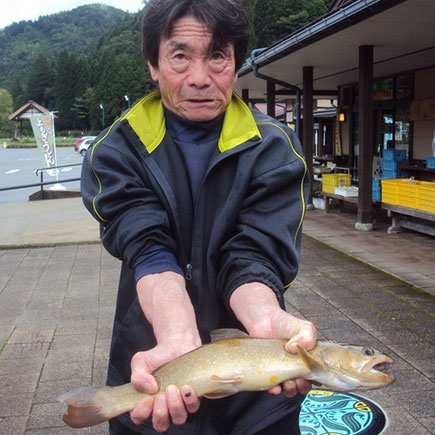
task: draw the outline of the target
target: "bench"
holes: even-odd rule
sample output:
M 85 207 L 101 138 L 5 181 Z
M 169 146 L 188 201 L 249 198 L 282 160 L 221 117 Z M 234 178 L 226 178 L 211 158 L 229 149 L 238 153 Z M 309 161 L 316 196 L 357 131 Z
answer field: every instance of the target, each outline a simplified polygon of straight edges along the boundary
M 388 233 L 394 233 L 398 232 L 403 228 L 404 228 L 420 232 L 431 236 L 435 236 L 435 214 L 433 213 L 427 212 L 420 210 L 387 203 L 382 203 L 381 207 L 387 211 L 392 220 L 392 224 L 388 229 Z
M 352 196 L 347 197 L 347 196 L 340 195 L 333 193 L 325 192 L 321 192 L 321 195 L 324 200 L 325 206 L 325 213 L 329 213 L 330 203 L 330 199 L 339 203 L 340 212 L 342 211 L 343 207 L 344 202 L 351 203 L 357 205 L 358 205 L 358 197 Z M 377 200 L 373 200 L 373 205 L 377 208 L 380 206 L 381 202 Z

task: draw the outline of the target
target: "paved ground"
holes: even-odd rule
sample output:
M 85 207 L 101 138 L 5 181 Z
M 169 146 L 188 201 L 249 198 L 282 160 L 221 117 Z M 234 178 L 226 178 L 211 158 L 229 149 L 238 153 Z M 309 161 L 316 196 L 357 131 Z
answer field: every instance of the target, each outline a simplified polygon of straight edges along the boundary
M 89 430 L 72 430 L 63 425 L 61 418 L 63 406 L 54 400 L 57 395 L 78 387 L 104 384 L 119 267 L 119 262 L 108 255 L 98 242 L 98 228 L 83 209 L 78 198 L 0 206 L 1 233 L 0 244 L 0 434 L 105 434 L 105 424 Z M 390 353 L 396 361 L 394 371 L 398 381 L 389 388 L 364 394 L 382 405 L 387 411 L 391 424 L 386 433 L 390 435 L 430 434 L 435 427 L 434 348 L 434 298 L 435 276 L 430 266 L 435 264 L 435 239 L 410 232 L 389 236 L 381 224 L 372 234 L 353 231 L 354 216 L 333 214 L 326 215 L 319 210 L 307 213 L 300 274 L 286 295 L 289 311 L 314 321 L 322 337 L 344 342 L 368 345 Z M 356 257 L 371 263 L 380 270 L 355 259 Z M 382 271 L 393 273 L 398 279 Z

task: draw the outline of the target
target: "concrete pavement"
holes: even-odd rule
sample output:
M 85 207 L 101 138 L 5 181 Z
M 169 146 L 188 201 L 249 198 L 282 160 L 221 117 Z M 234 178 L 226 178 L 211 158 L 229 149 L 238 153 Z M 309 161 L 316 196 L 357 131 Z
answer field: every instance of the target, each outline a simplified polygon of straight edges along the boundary
M 98 242 L 98 226 L 88 215 L 78 198 L 0 205 L 0 434 L 104 434 L 108 428 L 104 424 L 88 430 L 73 430 L 63 424 L 61 418 L 63 406 L 54 400 L 57 395 L 78 387 L 104 384 L 120 263 L 105 252 Z M 314 321 L 321 337 L 339 341 L 371 346 L 391 354 L 396 361 L 394 371 L 398 381 L 389 388 L 363 394 L 386 408 L 391 424 L 385 433 L 392 435 L 430 434 L 435 426 L 434 395 L 434 320 L 435 304 L 433 295 L 434 276 L 430 266 L 435 264 L 435 247 L 433 238 L 409 232 L 389 236 L 381 225 L 372 234 L 353 231 L 354 218 L 350 215 L 332 213 L 327 215 L 317 210 L 308 212 L 305 223 L 300 273 L 286 295 L 289 312 Z

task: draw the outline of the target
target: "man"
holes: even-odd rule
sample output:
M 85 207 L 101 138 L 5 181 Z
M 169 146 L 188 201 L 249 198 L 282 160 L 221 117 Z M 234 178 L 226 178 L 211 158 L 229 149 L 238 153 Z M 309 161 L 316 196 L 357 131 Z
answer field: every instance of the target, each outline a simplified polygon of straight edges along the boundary
M 293 317 L 284 311 L 283 292 L 296 276 L 306 182 L 306 166 L 300 154 L 300 145 L 290 129 L 259 113 L 253 114 L 233 91 L 238 71 L 245 57 L 248 38 L 248 23 L 242 7 L 237 0 L 150 0 L 145 7 L 143 22 L 143 53 L 160 91 L 145 97 L 101 135 L 87 156 L 83 167 L 82 188 L 84 203 L 101 224 L 101 237 L 106 250 L 122 260 L 122 266 L 108 373 L 108 385 L 118 385 L 131 381 L 139 390 L 155 394 L 159 387 L 150 373 L 163 364 L 209 341 L 212 329 L 236 327 L 254 336 L 290 338 L 286 348 L 294 353 L 297 342 L 309 350 L 315 345 L 316 333 L 313 324 Z M 310 388 L 310 382 L 293 379 L 264 393 L 243 393 L 218 400 L 198 399 L 190 387 L 170 387 L 156 397 L 143 400 L 131 413 L 110 422 L 110 434 L 148 433 L 213 434 L 298 433 L 298 412 L 303 396 Z

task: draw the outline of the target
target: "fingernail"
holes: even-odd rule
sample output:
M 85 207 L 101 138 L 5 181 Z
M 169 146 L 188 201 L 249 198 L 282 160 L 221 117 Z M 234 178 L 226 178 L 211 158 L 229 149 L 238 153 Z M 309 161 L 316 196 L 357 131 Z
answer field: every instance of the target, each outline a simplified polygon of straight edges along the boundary
M 166 390 L 167 393 L 172 396 L 175 396 L 179 394 L 179 392 L 178 388 L 174 385 L 169 385 Z
M 149 394 L 155 394 L 158 392 L 158 388 L 157 384 L 152 382 L 146 381 L 144 385 L 145 392 Z

